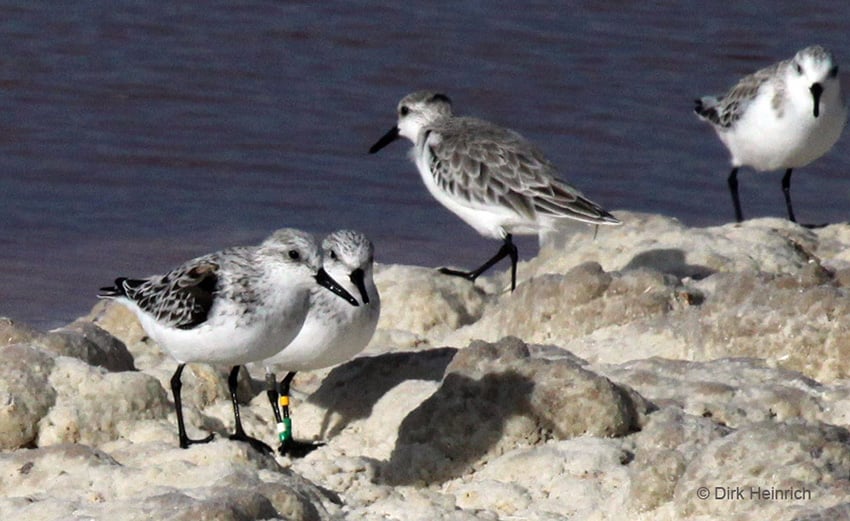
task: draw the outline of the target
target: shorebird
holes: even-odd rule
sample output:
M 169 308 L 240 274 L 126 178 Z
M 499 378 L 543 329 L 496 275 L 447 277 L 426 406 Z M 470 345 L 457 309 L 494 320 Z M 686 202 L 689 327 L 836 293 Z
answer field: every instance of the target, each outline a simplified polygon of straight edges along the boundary
M 229 438 L 249 443 L 259 451 L 272 452 L 268 445 L 247 435 L 242 427 L 236 395 L 238 373 L 241 365 L 269 358 L 294 338 L 301 328 L 309 310 L 310 293 L 320 285 L 356 307 L 357 301 L 321 268 L 321 254 L 315 241 L 309 234 L 294 229 L 280 229 L 256 247 L 235 247 L 193 259 L 164 274 L 140 279 L 117 278 L 113 286 L 102 288 L 99 296 L 117 301 L 134 312 L 148 336 L 178 361 L 178 366 L 170 381 L 175 404 L 180 448 L 211 441 L 213 434 L 201 439 L 192 439 L 187 436 L 182 413 L 181 376 L 186 363 L 226 364 L 232 366 L 228 380 L 235 420 L 235 433 Z
M 444 274 L 463 277 L 473 281 L 505 256 L 511 259 L 511 291 L 516 287 L 517 248 L 512 241 L 513 234 L 539 234 L 554 230 L 561 220 L 574 220 L 592 224 L 616 225 L 621 222 L 597 204 L 584 197 L 580 191 L 556 177 L 556 170 L 539 149 L 516 132 L 476 118 L 453 116 L 451 100 L 444 94 L 431 91 L 418 91 L 404 97 L 397 106 L 398 122 L 370 148 L 369 153 L 375 153 L 399 137 L 404 137 L 414 143 L 412 157 L 426 187 L 434 198 L 485 237 L 503 240 L 503 244 L 496 254 L 477 269 L 468 272 L 445 268 L 439 269 Z
M 695 112 L 701 119 L 710 123 L 730 153 L 732 168 L 727 180 L 733 202 L 736 219 L 739 223 L 744 220 L 739 197 L 737 174 L 740 167 L 748 166 L 758 171 L 786 170 L 781 183 L 789 220 L 796 222 L 790 195 L 790 182 L 793 169 L 807 165 L 829 151 L 839 138 L 846 122 L 847 110 L 841 90 L 838 69 L 832 54 L 821 46 L 815 45 L 801 50 L 791 59 L 782 61 L 744 77 L 723 96 L 707 96 L 696 100 Z
M 314 288 L 311 293 L 309 312 L 303 325 L 296 337 L 274 356 L 265 360 L 268 395 L 273 410 L 281 443 L 278 451 L 282 454 L 303 455 L 320 445 L 294 441 L 292 434 L 292 425 L 289 411 L 290 397 L 290 385 L 297 371 L 314 370 L 342 363 L 352 358 L 364 349 L 372 337 L 380 315 L 380 297 L 373 279 L 373 245 L 364 234 L 350 230 L 341 230 L 328 235 L 322 242 L 323 269 L 350 294 L 359 296 L 359 306 L 354 307 L 321 288 Z M 281 381 L 278 390 L 272 366 L 280 366 L 289 371 Z

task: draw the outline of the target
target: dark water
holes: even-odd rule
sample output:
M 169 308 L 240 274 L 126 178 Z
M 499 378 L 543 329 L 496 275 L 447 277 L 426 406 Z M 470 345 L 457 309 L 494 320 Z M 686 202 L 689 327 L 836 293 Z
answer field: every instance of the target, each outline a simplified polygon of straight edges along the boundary
M 44 327 L 59 325 L 89 310 L 98 287 L 121 275 L 144 275 L 162 271 L 185 259 L 230 245 L 255 243 L 276 227 L 295 226 L 321 234 L 342 227 L 358 228 L 374 238 L 380 262 L 475 265 L 498 248 L 430 199 L 406 155 L 409 144 L 396 143 L 375 157 L 365 151 L 393 123 L 396 100 L 414 89 L 439 87 L 454 99 L 456 112 L 487 118 L 519 130 L 545 150 L 567 179 L 607 208 L 659 212 L 697 225 L 720 224 L 733 217 L 725 182 L 729 159 L 713 132 L 691 114 L 692 98 L 724 90 L 740 76 L 816 42 L 831 47 L 842 63 L 850 65 L 847 0 L 736 2 L 522 2 L 448 2 L 406 7 L 397 2 L 246 2 L 167 3 L 93 0 L 70 3 L 22 1 L 0 2 L 0 313 Z M 850 219 L 847 135 L 829 155 L 795 174 L 793 192 L 799 218 L 813 223 Z M 741 192 L 746 216 L 784 215 L 779 174 L 741 173 Z M 535 241 L 524 242 L 521 255 L 533 255 Z

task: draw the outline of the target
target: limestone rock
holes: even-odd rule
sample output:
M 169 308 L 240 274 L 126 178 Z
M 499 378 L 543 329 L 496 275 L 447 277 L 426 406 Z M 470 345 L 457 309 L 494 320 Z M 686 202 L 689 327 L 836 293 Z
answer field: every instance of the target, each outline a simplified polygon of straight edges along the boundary
M 0 348 L 0 449 L 7 450 L 31 445 L 38 435 L 39 421 L 46 415 L 56 399 L 56 393 L 49 382 L 49 377 L 54 367 L 54 359 L 45 353 L 22 344 L 14 344 Z
M 514 337 L 495 343 L 475 342 L 455 355 L 438 390 L 401 422 L 397 445 L 385 469 L 384 479 L 402 483 L 439 481 L 465 473 L 516 447 L 536 445 L 554 439 L 566 439 L 581 435 L 604 436 L 623 436 L 637 427 L 640 404 L 636 404 L 629 393 L 605 378 L 586 370 L 569 360 L 533 359 L 526 345 Z

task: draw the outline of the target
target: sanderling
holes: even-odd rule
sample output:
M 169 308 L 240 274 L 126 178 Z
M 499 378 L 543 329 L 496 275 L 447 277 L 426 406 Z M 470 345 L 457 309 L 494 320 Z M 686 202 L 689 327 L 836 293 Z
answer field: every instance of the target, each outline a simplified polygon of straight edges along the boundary
M 245 363 L 259 361 L 274 355 L 282 345 L 295 338 L 308 312 L 310 292 L 319 284 L 357 306 L 357 301 L 321 268 L 321 254 L 315 241 L 309 234 L 291 229 L 282 229 L 275 232 L 258 247 L 235 247 L 191 260 L 165 274 L 141 279 L 117 278 L 113 287 L 101 288 L 101 297 L 115 299 L 134 312 L 148 336 L 176 359 L 179 364 L 170 381 L 178 423 L 179 444 L 183 449 L 194 443 L 208 443 L 214 435 L 198 440 L 188 438 L 184 425 L 180 395 L 182 371 L 187 363 L 199 362 L 233 365 L 228 380 L 236 426 L 231 439 L 246 441 L 260 451 L 272 451 L 262 442 L 246 435 L 242 427 L 236 397 L 236 387 L 239 368 Z
M 554 230 L 559 220 L 570 219 L 592 224 L 620 224 L 617 219 L 597 204 L 584 197 L 577 189 L 555 177 L 556 169 L 534 145 L 515 132 L 475 118 L 453 116 L 451 102 L 446 95 L 429 91 L 420 91 L 407 95 L 398 103 L 398 123 L 371 147 L 369 152 L 374 153 L 401 136 L 415 143 L 412 155 L 425 185 L 433 197 L 484 236 L 503 240 L 503 245 L 495 255 L 476 270 L 466 272 L 443 268 L 440 272 L 473 280 L 507 255 L 511 260 L 511 290 L 516 288 L 517 247 L 512 242 L 512 234 L 539 234 Z
M 832 54 L 821 46 L 814 45 L 801 50 L 791 59 L 779 62 L 745 77 L 724 95 L 719 97 L 707 96 L 696 101 L 695 111 L 698 116 L 711 124 L 730 153 L 733 167 L 728 179 L 737 221 L 741 222 L 743 218 L 738 192 L 737 172 L 740 167 L 749 166 L 758 171 L 787 169 L 781 182 L 789 220 L 796 222 L 790 196 L 790 182 L 792 169 L 806 165 L 825 154 L 838 140 L 846 121 L 847 109 L 841 92 L 837 66 Z
M 310 308 L 304 324 L 294 340 L 272 357 L 265 361 L 268 393 L 277 424 L 281 444 L 279 450 L 281 454 L 302 455 L 320 445 L 296 442 L 292 437 L 292 429 L 289 411 L 289 391 L 291 382 L 297 371 L 320 369 L 341 363 L 352 358 L 365 348 L 374 333 L 380 313 L 380 297 L 373 279 L 373 245 L 365 235 L 356 231 L 340 230 L 329 235 L 322 241 L 323 266 L 327 273 L 351 294 L 359 296 L 361 305 L 354 307 L 318 287 L 311 292 Z M 271 365 L 279 365 L 289 371 L 280 384 L 279 394 Z

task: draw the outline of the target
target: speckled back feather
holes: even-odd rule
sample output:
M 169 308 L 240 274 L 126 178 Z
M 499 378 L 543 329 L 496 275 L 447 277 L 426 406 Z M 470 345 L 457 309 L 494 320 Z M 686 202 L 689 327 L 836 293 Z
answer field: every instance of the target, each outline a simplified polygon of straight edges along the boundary
M 618 222 L 613 216 L 598 205 L 587 199 L 577 189 L 555 177 L 556 170 L 539 149 L 516 132 L 479 119 L 467 117 L 456 117 L 443 119 L 425 128 L 426 136 L 424 142 L 430 151 L 430 170 L 435 182 L 441 189 L 473 204 L 489 205 L 496 201 L 512 210 L 525 219 L 535 220 L 539 214 L 554 217 L 569 217 L 591 222 L 608 223 Z
M 218 287 L 219 279 L 218 275 L 219 265 L 208 256 L 190 262 L 163 275 L 152 276 L 146 279 L 117 278 L 114 287 L 101 288 L 101 297 L 124 297 L 134 302 L 143 310 L 154 316 L 158 321 L 179 329 L 191 329 L 205 322 L 213 305 Z
M 793 60 L 789 59 L 771 65 L 744 77 L 724 95 L 720 97 L 708 96 L 696 100 L 695 113 L 701 117 L 722 128 L 729 128 L 745 113 L 747 105 L 755 98 L 761 88 L 769 81 L 773 81 L 775 92 L 772 104 L 775 110 L 779 110 L 784 92 L 784 80 L 779 72 L 790 65 Z

